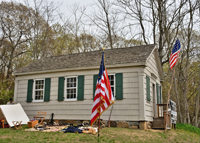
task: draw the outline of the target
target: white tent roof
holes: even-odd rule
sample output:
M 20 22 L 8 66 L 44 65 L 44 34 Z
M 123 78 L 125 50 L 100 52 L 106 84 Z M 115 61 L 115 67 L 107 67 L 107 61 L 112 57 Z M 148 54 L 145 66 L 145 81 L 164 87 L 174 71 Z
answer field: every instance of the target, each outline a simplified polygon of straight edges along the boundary
M 22 107 L 20 103 L 12 105 L 0 105 L 0 118 L 5 118 L 10 127 L 14 126 L 12 122 L 13 121 L 22 121 L 22 124 L 27 124 L 28 121 L 29 123 L 29 119 Z

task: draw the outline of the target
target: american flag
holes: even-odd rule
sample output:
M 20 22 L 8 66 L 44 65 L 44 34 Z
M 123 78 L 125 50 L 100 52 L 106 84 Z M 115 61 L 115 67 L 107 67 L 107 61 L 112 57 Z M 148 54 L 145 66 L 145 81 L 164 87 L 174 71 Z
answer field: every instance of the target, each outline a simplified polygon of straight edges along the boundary
M 114 104 L 114 99 L 110 85 L 109 79 L 108 76 L 107 71 L 104 64 L 104 53 L 103 51 L 102 59 L 99 71 L 99 73 L 96 86 L 95 94 L 94 98 L 92 111 L 91 116 L 91 127 L 96 120 L 97 120 L 99 116 L 113 104 Z
M 169 63 L 170 61 L 170 65 L 171 71 L 174 65 L 175 65 L 178 60 L 179 55 L 181 46 L 179 39 L 177 39 L 175 44 L 172 50 L 172 52 L 170 56 L 170 60 Z

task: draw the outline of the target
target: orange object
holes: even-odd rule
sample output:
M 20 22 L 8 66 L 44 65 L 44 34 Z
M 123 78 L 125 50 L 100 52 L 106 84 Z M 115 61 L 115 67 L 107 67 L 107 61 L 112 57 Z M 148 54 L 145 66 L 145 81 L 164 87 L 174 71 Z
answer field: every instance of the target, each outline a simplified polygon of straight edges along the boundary
M 0 122 L 1 128 L 4 128 L 4 122 L 5 120 L 4 119 L 0 119 Z
M 37 115 L 34 117 L 35 118 L 33 119 L 40 120 L 40 124 L 43 124 L 43 120 L 44 120 L 46 116 L 46 112 L 38 111 Z
M 37 123 L 38 125 L 38 120 L 36 120 L 28 122 L 28 128 L 33 128 Z
M 21 125 L 22 121 L 12 121 L 13 125 L 14 125 L 13 129 L 17 129 L 17 130 L 22 128 Z

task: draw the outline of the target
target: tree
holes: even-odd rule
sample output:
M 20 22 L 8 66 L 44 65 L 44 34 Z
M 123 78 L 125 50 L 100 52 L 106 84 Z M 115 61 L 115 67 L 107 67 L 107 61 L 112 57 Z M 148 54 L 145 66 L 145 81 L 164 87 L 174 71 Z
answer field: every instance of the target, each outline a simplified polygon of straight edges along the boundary
M 51 26 L 55 24 L 56 23 L 56 19 L 59 19 L 57 11 L 59 7 L 60 4 L 54 3 L 53 1 L 41 0 L 34 0 L 33 3 L 29 3 L 29 1 L 27 0 L 25 0 L 25 3 L 27 7 L 32 7 L 33 11 L 34 12 L 30 12 L 32 15 L 33 16 L 32 21 L 33 25 L 31 30 L 28 36 L 31 37 L 31 40 L 29 40 L 29 46 L 31 47 L 31 51 L 34 59 L 38 59 L 42 57 L 45 57 L 53 55 L 52 50 L 53 50 L 51 46 L 52 44 L 53 46 L 53 37 L 55 37 L 55 33 L 53 31 Z
M 115 41 L 116 41 L 115 39 L 120 32 L 121 31 L 119 28 L 120 23 L 118 15 L 116 10 L 112 8 L 115 6 L 114 3 L 109 0 L 98 0 L 98 2 L 94 4 L 94 10 L 93 15 L 87 15 L 90 20 L 97 30 L 96 36 L 97 34 L 98 39 L 101 39 L 101 42 L 103 46 L 110 47 L 111 49 L 116 48 L 117 48 L 114 42 Z M 108 42 L 110 44 L 107 44 L 107 40 Z
M 3 62 L 6 66 L 5 73 L 7 70 L 7 79 L 11 76 L 13 69 L 13 63 L 14 59 L 18 57 L 22 54 L 28 51 L 22 47 L 19 46 L 29 41 L 30 37 L 27 36 L 33 26 L 31 21 L 32 17 L 31 13 L 29 13 L 34 11 L 30 8 L 23 5 L 23 4 L 11 2 L 4 2 L 2 1 L 0 5 L 0 33 L 2 34 L 3 40 L 1 46 L 6 52 L 6 59 L 5 57 Z M 5 44 L 6 42 L 6 45 L 2 45 Z
M 194 11 L 197 9 L 196 1 L 190 10 L 186 9 L 187 6 L 189 2 L 189 0 L 172 1 L 166 0 L 155 0 L 157 1 L 152 0 L 148 1 L 142 0 L 131 1 L 127 0 L 118 0 L 118 6 L 121 7 L 123 14 L 124 12 L 124 17 L 129 20 L 129 27 L 132 26 L 132 27 L 142 38 L 145 44 L 149 44 L 150 43 L 150 39 L 152 39 L 152 40 L 154 44 L 158 43 L 158 48 L 161 63 L 163 64 L 169 61 L 169 56 L 171 52 L 171 48 L 175 42 L 178 32 L 182 24 L 185 17 L 191 10 Z M 139 31 L 135 29 L 136 25 L 139 29 Z M 151 33 L 152 33 L 153 37 L 151 38 Z M 149 31 L 153 31 L 151 32 L 147 32 Z

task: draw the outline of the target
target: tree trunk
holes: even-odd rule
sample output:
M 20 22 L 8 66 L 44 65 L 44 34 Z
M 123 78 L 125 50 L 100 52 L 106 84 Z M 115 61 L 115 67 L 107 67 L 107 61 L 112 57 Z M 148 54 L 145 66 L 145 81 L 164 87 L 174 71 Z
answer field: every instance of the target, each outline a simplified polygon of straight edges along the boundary
M 197 97 L 196 98 L 196 102 L 195 115 L 195 127 L 198 127 L 198 123 L 199 125 L 198 120 L 199 107 L 199 103 L 200 89 L 200 73 L 199 75 L 198 88 Z
M 178 112 L 180 123 L 182 123 L 182 116 L 180 106 L 178 92 L 177 90 L 176 79 L 174 79 L 174 83 L 175 87 L 174 85 L 175 91 L 175 92 L 177 100 Z

